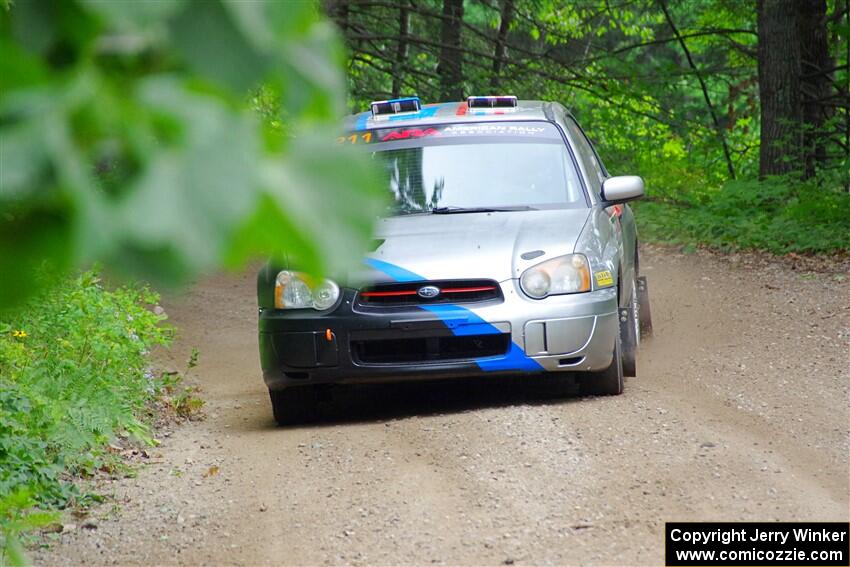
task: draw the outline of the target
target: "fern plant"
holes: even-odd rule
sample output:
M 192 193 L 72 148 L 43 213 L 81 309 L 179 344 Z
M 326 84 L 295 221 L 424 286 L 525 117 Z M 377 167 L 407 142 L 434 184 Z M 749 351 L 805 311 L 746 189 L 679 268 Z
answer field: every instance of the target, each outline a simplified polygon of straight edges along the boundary
M 94 474 L 98 469 L 111 467 L 105 446 L 119 434 L 150 442 L 149 430 L 144 421 L 144 407 L 169 384 L 150 376 L 147 355 L 157 345 L 167 346 L 174 332 L 163 321 L 165 317 L 150 309 L 160 298 L 141 285 L 106 289 L 95 270 L 71 278 L 0 322 L 0 539 L 0 548 L 10 561 L 16 558 L 18 534 L 38 525 L 42 510 L 54 509 L 81 498 L 78 490 L 66 480 L 70 474 Z

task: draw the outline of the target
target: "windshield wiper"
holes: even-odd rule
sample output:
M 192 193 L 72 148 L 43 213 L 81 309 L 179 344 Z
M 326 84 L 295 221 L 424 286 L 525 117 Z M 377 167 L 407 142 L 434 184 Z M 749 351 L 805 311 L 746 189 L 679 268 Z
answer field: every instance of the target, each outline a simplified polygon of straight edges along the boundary
M 434 214 L 448 214 L 471 213 L 500 212 L 522 211 L 537 210 L 532 207 L 528 206 L 485 207 L 465 207 L 445 206 L 432 208 L 430 212 Z

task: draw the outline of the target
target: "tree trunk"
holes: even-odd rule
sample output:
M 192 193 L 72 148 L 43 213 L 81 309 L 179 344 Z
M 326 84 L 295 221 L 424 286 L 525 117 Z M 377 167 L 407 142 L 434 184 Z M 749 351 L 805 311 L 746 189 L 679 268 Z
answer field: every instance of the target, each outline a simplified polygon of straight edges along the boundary
M 799 30 L 797 24 L 797 2 L 793 0 L 757 0 L 759 42 L 758 47 L 758 69 L 761 115 L 760 176 L 789 173 L 801 169 L 801 125 L 802 121 L 800 87 L 801 56 Z
M 806 177 L 814 176 L 817 165 L 827 160 L 826 151 L 824 126 L 831 113 L 828 106 L 822 103 L 832 93 L 832 78 L 830 70 L 834 67 L 830 56 L 827 33 L 827 0 L 798 0 L 798 25 L 801 49 L 801 75 L 802 119 L 804 124 L 803 141 Z
M 514 14 L 514 0 L 502 0 L 500 16 L 500 25 L 494 49 L 494 56 L 490 86 L 492 94 L 497 94 L 500 86 L 501 74 L 504 65 L 506 61 L 507 51 L 507 37 Z
M 348 26 L 348 6 L 349 0 L 325 0 L 321 3 L 324 13 L 339 27 L 343 34 L 346 33 Z
M 463 0 L 443 0 L 443 14 L 441 34 L 441 46 L 437 71 L 440 77 L 440 84 L 441 98 L 445 101 L 463 99 L 463 87 L 461 39 L 461 27 L 464 9 Z
M 399 9 L 399 39 L 398 39 L 396 56 L 393 68 L 392 97 L 396 99 L 400 97 L 403 84 L 404 72 L 404 67 L 408 54 L 408 49 L 409 19 L 410 17 L 408 0 L 402 0 Z

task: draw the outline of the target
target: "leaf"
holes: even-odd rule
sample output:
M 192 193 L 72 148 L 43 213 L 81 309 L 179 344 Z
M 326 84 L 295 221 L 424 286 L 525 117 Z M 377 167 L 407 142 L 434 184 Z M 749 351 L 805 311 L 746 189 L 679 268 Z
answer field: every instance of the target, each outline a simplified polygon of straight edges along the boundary
M 299 144 L 291 149 L 285 160 L 267 165 L 262 171 L 264 192 L 291 220 L 293 231 L 310 236 L 310 246 L 315 249 L 317 262 L 291 245 L 296 242 L 264 242 L 266 252 L 278 257 L 289 253 L 303 263 L 294 263 L 299 268 L 319 274 L 341 274 L 358 267 L 371 242 L 373 225 L 381 212 L 385 210 L 386 195 L 368 154 L 355 148 L 331 144 L 331 131 L 305 133 L 299 137 Z M 356 193 L 351 192 L 353 187 L 359 188 Z
M 72 256 L 73 242 L 71 231 L 71 212 L 63 202 L 57 202 L 23 207 L 16 207 L 14 211 L 7 208 L 0 210 L 0 275 L 0 306 L 16 305 L 33 293 L 45 280 L 38 275 L 45 273 L 62 275 L 69 265 Z
M 5 36 L 0 36 L 0 53 L 5 54 L 0 59 L 0 92 L 8 91 L 18 88 L 29 87 L 44 82 L 47 77 L 47 71 L 39 59 L 35 57 Z
M 272 59 L 256 49 L 245 35 L 219 0 L 190 0 L 176 17 L 171 20 L 171 37 L 187 64 L 199 75 L 213 80 L 236 93 L 241 93 L 258 85 L 272 64 Z
M 309 271 L 336 270 L 355 264 L 366 249 L 381 193 L 368 156 L 339 150 L 332 143 L 345 100 L 345 80 L 340 68 L 344 54 L 331 24 L 322 21 L 316 4 L 304 2 L 233 2 L 229 0 L 194 0 L 128 4 L 97 0 L 55 4 L 32 0 L 9 9 L 10 25 L 0 29 L 0 48 L 16 57 L 0 99 L 0 161 L 11 164 L 0 173 L 0 269 L 13 275 L 0 281 L 0 306 L 18 302 L 35 289 L 34 276 L 45 260 L 52 271 L 101 259 L 113 270 L 176 283 L 225 261 L 234 266 L 259 254 L 286 255 Z M 265 80 L 274 94 L 275 111 L 266 113 L 269 125 L 264 131 L 259 118 L 246 107 L 247 90 Z
M 11 30 L 15 38 L 27 51 L 37 54 L 44 54 L 55 41 L 59 32 L 58 25 L 59 12 L 52 9 L 51 3 L 47 0 L 33 0 L 15 4 L 14 11 L 14 17 L 11 22 Z
M 343 62 L 343 51 L 330 24 L 322 23 L 311 27 L 311 34 L 299 42 L 288 42 L 284 47 L 284 79 L 280 85 L 283 106 L 290 112 L 301 116 L 302 120 L 313 121 L 327 121 L 339 115 L 344 111 L 345 101 L 343 94 L 345 90 L 344 77 L 336 71 Z
M 7 560 L 12 567 L 24 567 L 29 564 L 26 557 L 24 550 L 17 539 L 14 535 L 11 535 L 6 537 L 5 548 L 0 551 L 3 555 L 0 556 Z
M 122 228 L 122 244 L 147 257 L 146 268 L 158 276 L 173 276 L 209 268 L 218 262 L 227 241 L 241 219 L 248 215 L 256 202 L 259 184 L 257 174 L 260 145 L 258 127 L 250 117 L 229 111 L 208 99 L 189 92 L 173 81 L 167 79 L 149 80 L 142 85 L 142 98 L 156 110 L 172 116 L 184 125 L 181 145 L 161 151 L 151 157 L 150 164 L 126 199 L 120 205 L 117 212 Z M 161 264 L 156 261 L 158 253 L 163 253 Z
M 0 130 L 0 148 L 3 148 L 3 166 L 0 172 L 0 203 L 14 201 L 44 193 L 45 181 L 49 181 L 48 156 L 45 150 L 42 132 L 42 125 L 32 120 L 21 120 L 16 123 Z
M 184 0 L 162 0 L 150 2 L 117 2 L 113 0 L 81 0 L 81 4 L 104 19 L 106 23 L 120 30 L 136 32 L 158 26 L 164 20 L 178 12 L 184 5 Z

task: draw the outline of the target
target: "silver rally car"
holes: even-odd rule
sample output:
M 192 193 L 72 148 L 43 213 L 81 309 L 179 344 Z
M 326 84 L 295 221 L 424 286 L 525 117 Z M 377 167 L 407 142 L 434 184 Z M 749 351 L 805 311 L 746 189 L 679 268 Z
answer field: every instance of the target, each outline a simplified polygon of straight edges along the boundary
M 310 419 L 316 407 L 317 391 L 329 384 L 457 377 L 476 375 L 575 373 L 583 393 L 612 396 L 623 392 L 624 376 L 635 376 L 635 356 L 641 334 L 651 331 L 646 280 L 639 276 L 638 243 L 633 213 L 625 203 L 644 195 L 644 182 L 638 176 L 610 176 L 576 120 L 558 103 L 520 100 L 510 96 L 486 96 L 459 102 L 422 105 L 416 97 L 373 103 L 370 111 L 350 117 L 339 143 L 357 143 L 380 159 L 394 207 L 377 225 L 374 249 L 364 261 L 363 272 L 343 281 L 315 281 L 287 266 L 266 265 L 258 276 L 259 342 L 262 368 L 277 422 L 289 423 Z

